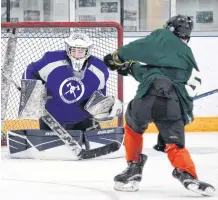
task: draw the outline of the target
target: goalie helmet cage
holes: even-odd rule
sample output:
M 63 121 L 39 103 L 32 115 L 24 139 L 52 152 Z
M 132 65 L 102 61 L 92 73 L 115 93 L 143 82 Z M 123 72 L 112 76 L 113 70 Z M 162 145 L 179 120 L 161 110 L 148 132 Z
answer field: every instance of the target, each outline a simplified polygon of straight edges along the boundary
M 20 93 L 11 81 L 10 81 L 5 77 L 9 77 L 18 85 L 20 85 L 20 81 L 23 73 L 28 64 L 41 58 L 45 52 L 65 49 L 65 44 L 64 39 L 70 36 L 71 32 L 79 32 L 87 34 L 93 42 L 94 46 L 91 54 L 102 59 L 104 56 L 122 46 L 123 42 L 123 33 L 122 26 L 115 22 L 6 22 L 1 24 L 1 62 L 2 64 L 1 69 L 5 76 L 2 75 L 2 88 L 1 101 L 6 103 L 1 105 L 2 111 L 1 110 L 2 118 L 2 137 L 1 144 L 5 145 L 6 132 L 10 130 L 33 129 L 39 129 L 39 124 L 37 120 L 21 120 L 17 119 L 20 99 Z M 112 95 L 117 97 L 123 102 L 123 78 L 115 72 L 110 71 L 109 78 L 107 84 L 107 95 Z M 120 118 L 107 122 L 101 124 L 102 129 L 103 128 L 122 126 L 123 121 L 122 116 Z

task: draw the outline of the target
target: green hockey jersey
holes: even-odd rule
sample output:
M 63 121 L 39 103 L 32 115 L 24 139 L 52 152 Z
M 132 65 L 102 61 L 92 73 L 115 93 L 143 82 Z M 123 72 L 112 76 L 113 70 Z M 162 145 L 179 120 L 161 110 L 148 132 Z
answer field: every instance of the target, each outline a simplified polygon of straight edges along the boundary
M 199 70 L 195 60 L 192 52 L 189 46 L 167 29 L 157 29 L 150 34 L 146 37 L 132 42 L 124 46 L 119 49 L 119 58 L 124 61 L 136 61 L 136 63 L 132 65 L 131 69 L 132 75 L 139 83 L 135 98 L 141 98 L 145 96 L 154 79 L 158 77 L 163 76 L 168 77 L 172 82 L 175 88 L 179 98 L 185 123 L 186 124 L 190 123 L 193 119 L 193 101 L 192 99 L 196 94 L 198 87 L 201 83 L 201 80 L 199 76 Z

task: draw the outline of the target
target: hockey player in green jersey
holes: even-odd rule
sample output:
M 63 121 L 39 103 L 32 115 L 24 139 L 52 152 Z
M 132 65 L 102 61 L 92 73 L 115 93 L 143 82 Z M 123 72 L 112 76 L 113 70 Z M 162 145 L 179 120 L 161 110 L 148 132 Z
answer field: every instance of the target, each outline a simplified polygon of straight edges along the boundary
M 142 154 L 143 142 L 142 135 L 147 128 L 149 123 L 154 122 L 159 131 L 157 144 L 153 147 L 157 150 L 167 153 L 169 160 L 174 168 L 173 175 L 176 178 L 188 189 L 203 195 L 211 195 L 215 189 L 211 185 L 198 180 L 194 163 L 189 152 L 185 147 L 185 142 L 184 129 L 185 125 L 193 121 L 193 97 L 197 94 L 201 81 L 199 74 L 199 70 L 192 52 L 188 44 L 193 27 L 193 20 L 188 16 L 178 15 L 168 20 L 162 29 L 155 30 L 148 36 L 125 45 L 111 54 L 105 55 L 104 61 L 108 68 L 112 70 L 117 70 L 120 75 L 132 75 L 139 84 L 135 97 L 128 105 L 125 116 L 126 123 L 124 128 L 125 136 L 124 142 L 126 153 L 126 158 L 128 165 L 127 169 L 113 178 L 115 182 L 114 188 L 117 190 L 137 191 L 139 182 L 141 181 L 143 168 L 147 159 L 146 155 Z

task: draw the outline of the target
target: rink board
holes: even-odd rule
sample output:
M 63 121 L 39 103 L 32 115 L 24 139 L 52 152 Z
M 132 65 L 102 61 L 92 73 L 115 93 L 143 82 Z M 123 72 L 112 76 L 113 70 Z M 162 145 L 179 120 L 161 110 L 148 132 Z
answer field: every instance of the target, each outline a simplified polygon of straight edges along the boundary
M 4 123 L 3 132 L 5 133 L 10 130 L 15 130 L 32 129 L 39 129 L 39 124 L 38 120 L 5 120 Z M 116 127 L 118 126 L 118 122 L 117 118 L 113 120 L 107 122 L 101 123 L 101 128 L 107 128 Z

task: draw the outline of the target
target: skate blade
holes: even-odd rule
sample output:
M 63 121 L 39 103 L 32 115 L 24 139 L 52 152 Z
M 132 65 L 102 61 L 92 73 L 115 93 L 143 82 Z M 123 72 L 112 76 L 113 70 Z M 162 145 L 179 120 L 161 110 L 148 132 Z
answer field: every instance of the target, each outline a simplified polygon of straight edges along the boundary
M 128 183 L 116 182 L 115 181 L 114 188 L 115 190 L 120 191 L 130 192 L 134 192 L 138 191 L 139 187 L 139 182 L 137 181 L 129 181 Z
M 215 190 L 214 188 L 210 186 L 206 187 L 206 188 L 205 190 L 201 190 L 200 191 L 199 186 L 198 184 L 190 183 L 187 187 L 187 189 L 199 194 L 204 195 L 202 196 L 207 196 L 209 197 L 214 196 Z

